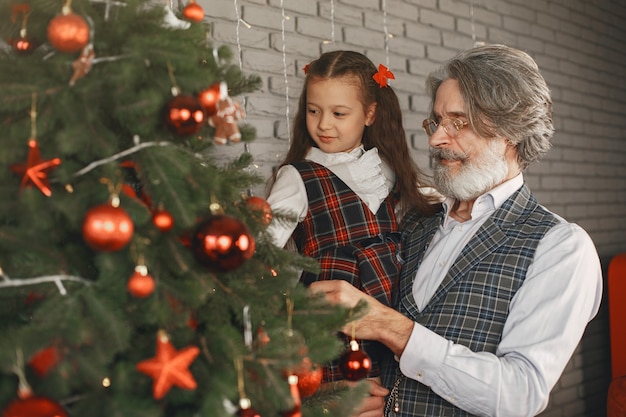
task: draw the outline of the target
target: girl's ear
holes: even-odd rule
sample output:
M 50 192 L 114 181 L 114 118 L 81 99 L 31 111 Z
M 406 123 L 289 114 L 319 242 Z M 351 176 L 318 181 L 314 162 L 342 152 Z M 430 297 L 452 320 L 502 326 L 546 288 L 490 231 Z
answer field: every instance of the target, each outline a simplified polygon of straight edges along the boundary
M 365 124 L 367 126 L 371 126 L 375 120 L 377 103 L 375 102 L 368 106 L 366 113 Z

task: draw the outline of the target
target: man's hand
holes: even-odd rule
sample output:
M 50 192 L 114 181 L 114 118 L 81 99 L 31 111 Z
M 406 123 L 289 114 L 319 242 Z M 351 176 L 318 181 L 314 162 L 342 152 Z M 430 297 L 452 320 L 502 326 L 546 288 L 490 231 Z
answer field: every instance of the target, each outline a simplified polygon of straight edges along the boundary
M 384 415 L 385 397 L 389 394 L 389 390 L 385 388 L 381 385 L 380 378 L 367 379 L 370 385 L 369 392 L 370 396 L 365 398 L 361 406 L 356 413 L 351 417 L 381 417 Z
M 393 309 L 382 304 L 372 297 L 364 293 L 346 281 L 338 280 L 314 281 L 309 288 L 311 292 L 323 292 L 328 302 L 332 304 L 341 304 L 349 308 L 355 307 L 363 299 L 369 306 L 365 315 L 345 326 L 343 332 L 351 337 L 354 325 L 354 337 L 358 339 L 375 340 L 381 342 L 391 349 L 395 355 L 400 356 L 409 338 L 413 328 L 413 321 Z

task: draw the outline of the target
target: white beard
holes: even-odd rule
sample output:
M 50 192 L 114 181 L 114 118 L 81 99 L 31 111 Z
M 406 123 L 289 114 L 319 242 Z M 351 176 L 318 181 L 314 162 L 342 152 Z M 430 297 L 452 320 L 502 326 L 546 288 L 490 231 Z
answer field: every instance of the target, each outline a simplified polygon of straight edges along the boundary
M 471 157 L 467 154 L 444 149 L 430 148 L 430 154 L 435 163 L 434 174 L 435 187 L 445 196 L 452 197 L 461 201 L 471 201 L 503 182 L 508 174 L 508 166 L 502 151 L 502 146 L 500 142 L 492 140 L 482 153 Z M 441 159 L 461 161 L 461 165 L 452 167 L 441 164 Z

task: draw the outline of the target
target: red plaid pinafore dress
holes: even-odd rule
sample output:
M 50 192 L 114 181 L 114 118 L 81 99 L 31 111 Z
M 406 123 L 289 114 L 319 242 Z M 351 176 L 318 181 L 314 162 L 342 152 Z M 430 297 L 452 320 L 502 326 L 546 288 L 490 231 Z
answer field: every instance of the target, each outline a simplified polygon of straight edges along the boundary
M 397 200 L 397 193 L 390 193 L 374 215 L 356 193 L 329 169 L 317 163 L 307 161 L 292 164 L 299 172 L 306 188 L 308 201 L 308 212 L 304 220 L 298 224 L 293 234 L 294 241 L 300 253 L 318 259 L 320 266 L 320 273 L 316 274 L 304 271 L 300 280 L 306 285 L 319 280 L 334 280 L 341 279 L 349 282 L 385 305 L 392 306 L 400 271 L 399 250 L 399 237 L 394 209 Z M 379 365 L 385 356 L 392 353 L 384 346 L 376 341 L 359 341 L 361 348 L 372 358 L 372 368 L 368 377 L 380 376 Z M 323 378 L 324 382 L 344 379 L 338 366 L 338 361 L 323 367 Z M 350 339 L 342 335 L 347 348 Z

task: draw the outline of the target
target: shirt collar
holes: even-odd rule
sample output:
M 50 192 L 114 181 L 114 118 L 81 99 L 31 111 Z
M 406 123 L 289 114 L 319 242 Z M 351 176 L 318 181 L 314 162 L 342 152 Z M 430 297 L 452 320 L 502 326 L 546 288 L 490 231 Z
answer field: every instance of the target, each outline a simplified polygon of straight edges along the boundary
M 352 161 L 359 159 L 365 151 L 363 145 L 361 145 L 349 152 L 326 153 L 316 147 L 312 147 L 307 154 L 306 159 L 320 164 L 327 167 Z

